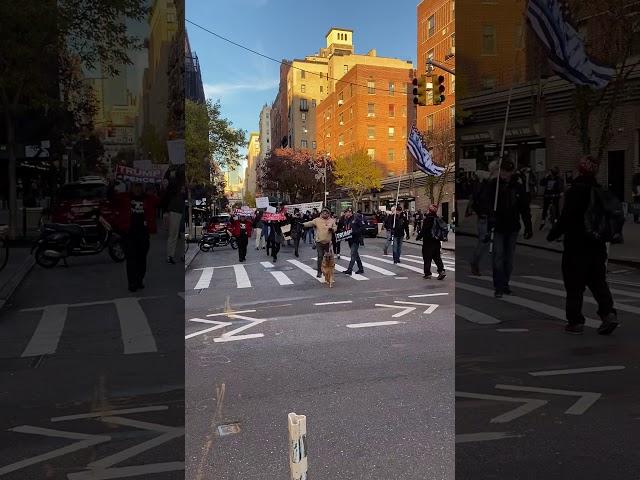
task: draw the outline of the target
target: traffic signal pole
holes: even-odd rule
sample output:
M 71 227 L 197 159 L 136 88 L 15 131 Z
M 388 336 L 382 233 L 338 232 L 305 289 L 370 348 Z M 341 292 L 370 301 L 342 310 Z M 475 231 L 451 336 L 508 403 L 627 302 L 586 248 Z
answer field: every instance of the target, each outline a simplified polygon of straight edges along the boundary
M 453 75 L 455 75 L 455 70 L 453 70 L 449 67 L 442 63 L 434 60 L 432 59 L 428 59 L 427 68 L 428 68 L 428 72 L 431 73 L 433 66 L 434 66 L 443 70 Z

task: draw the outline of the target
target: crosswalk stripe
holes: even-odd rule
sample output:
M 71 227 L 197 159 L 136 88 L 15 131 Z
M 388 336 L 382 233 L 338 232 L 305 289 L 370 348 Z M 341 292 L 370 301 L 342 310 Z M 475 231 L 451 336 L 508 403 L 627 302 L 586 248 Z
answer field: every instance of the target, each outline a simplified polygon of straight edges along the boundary
M 125 354 L 129 354 L 153 352 L 157 351 L 156 343 L 149 326 L 147 317 L 142 308 L 137 298 L 123 298 L 114 300 L 120 323 L 121 331 Z
M 443 263 L 450 263 L 454 265 L 455 265 L 455 259 L 449 257 L 441 256 Z M 403 254 L 402 257 L 406 257 L 413 258 L 423 261 L 423 257 L 421 256 L 409 254 Z
M 292 259 L 288 259 L 287 261 L 292 264 L 299 268 L 314 278 L 321 283 L 325 283 L 324 279 L 316 277 L 316 270 L 313 269 L 307 265 L 297 260 Z
M 243 265 L 239 264 L 235 264 L 233 267 L 236 278 L 237 288 L 251 288 L 251 283 L 246 270 Z
M 564 310 L 552 306 L 513 295 L 505 295 L 500 301 L 510 303 L 527 308 L 560 320 L 565 321 L 565 314 Z M 456 288 L 460 288 L 486 297 L 493 297 L 494 293 L 492 290 L 456 281 Z M 597 328 L 601 323 L 587 317 L 585 324 L 587 326 Z
M 383 274 L 381 275 L 390 276 L 394 276 L 397 274 L 381 267 L 379 267 L 370 263 L 364 262 L 362 262 L 363 267 L 367 268 L 367 269 Z M 341 257 L 343 258 L 338 259 L 349 263 L 350 259 L 348 258 Z
M 424 260 L 420 257 L 413 255 L 402 255 L 401 257 L 403 260 L 422 265 L 424 265 Z M 455 262 L 445 261 L 443 258 L 443 264 L 445 265 L 446 269 L 451 271 L 455 271 Z M 415 260 L 411 258 L 405 258 L 408 257 L 414 257 L 419 259 L 421 260 Z
M 501 321 L 491 316 L 473 309 L 460 304 L 455 304 L 455 315 L 459 316 L 473 323 L 486 325 L 487 324 L 496 324 L 501 323 Z
M 353 273 L 350 278 L 352 278 L 359 281 L 366 280 L 368 280 L 368 278 L 364 276 L 359 274 Z M 340 266 L 342 265 L 337 264 L 336 263 L 335 268 L 338 272 L 343 272 L 347 270 L 347 268 Z
M 424 274 L 423 269 L 400 263 L 401 264 L 396 264 L 395 266 L 416 272 L 422 274 Z M 378 261 L 389 264 L 394 265 L 393 261 L 368 255 L 360 255 L 363 257 Z
M 199 279 L 194 289 L 205 289 L 209 287 L 213 276 L 214 267 L 204 267 Z
M 23 353 L 22 357 L 36 356 L 55 353 L 57 349 L 60 337 L 64 328 L 67 316 L 68 305 L 53 305 L 44 307 L 41 318 L 35 331 Z
M 280 285 L 291 285 L 295 283 L 283 272 L 277 271 L 270 271 L 269 273 L 277 280 Z M 261 262 L 261 265 L 266 268 L 274 268 L 273 264 L 269 262 Z
M 536 280 L 543 282 L 551 283 L 559 285 L 564 285 L 564 282 L 561 280 L 545 277 L 539 276 L 522 276 L 525 278 Z M 635 298 L 640 298 L 640 294 L 633 292 L 618 289 L 610 288 L 610 291 L 615 294 Z
M 553 289 L 516 281 L 510 281 L 510 285 L 523 288 L 541 293 L 559 297 L 566 298 L 566 294 L 563 290 Z M 619 310 L 629 312 L 629 313 L 640 314 L 640 307 L 637 307 L 616 303 L 615 307 Z M 597 301 L 592 296 L 584 295 L 584 302 L 597 305 Z M 475 277 L 480 280 L 491 281 L 493 280 L 489 277 Z

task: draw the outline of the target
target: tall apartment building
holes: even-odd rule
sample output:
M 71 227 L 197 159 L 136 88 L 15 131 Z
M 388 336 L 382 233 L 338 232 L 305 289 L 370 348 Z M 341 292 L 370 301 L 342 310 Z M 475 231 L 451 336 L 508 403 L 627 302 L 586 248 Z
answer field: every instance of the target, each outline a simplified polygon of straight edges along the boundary
M 342 64 L 347 72 L 339 81 L 332 81 L 332 91 L 318 107 L 316 116 L 318 145 L 321 151 L 337 157 L 361 148 L 365 149 L 381 168 L 386 176 L 400 175 L 410 170 L 407 158 L 406 139 L 408 130 L 415 117 L 411 96 L 406 94 L 408 86 L 412 80 L 414 71 L 411 65 L 399 60 L 389 59 L 377 59 L 373 55 L 363 56 L 352 56 L 332 59 L 334 72 L 338 64 Z M 360 58 L 352 57 L 366 57 L 366 63 Z
M 287 60 L 283 60 L 280 66 L 280 76 L 278 93 L 272 105 L 271 112 L 271 137 L 274 147 L 286 147 L 290 144 L 288 136 L 289 128 L 288 124 L 289 112 L 288 97 L 287 93 L 288 89 L 288 74 L 292 64 Z
M 455 0 L 422 0 L 417 7 L 417 75 L 419 76 L 426 73 L 429 58 L 444 64 L 455 70 Z M 439 105 L 417 106 L 417 126 L 420 131 L 443 130 L 455 127 L 455 98 L 456 76 L 434 67 L 433 74 L 445 76 L 445 101 Z M 428 76 L 427 81 L 431 81 Z
M 257 170 L 256 169 L 259 162 L 259 158 L 261 154 L 260 137 L 259 132 L 251 132 L 249 138 L 247 156 L 247 166 L 245 172 L 244 191 L 253 195 L 256 193 Z

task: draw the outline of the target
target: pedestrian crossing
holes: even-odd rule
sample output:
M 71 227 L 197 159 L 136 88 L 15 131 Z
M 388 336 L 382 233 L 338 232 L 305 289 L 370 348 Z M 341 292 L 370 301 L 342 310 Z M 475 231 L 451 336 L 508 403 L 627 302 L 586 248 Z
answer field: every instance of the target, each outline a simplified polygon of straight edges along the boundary
M 457 296 L 456 315 L 469 322 L 482 325 L 494 324 L 512 320 L 540 320 L 549 319 L 566 323 L 565 304 L 566 295 L 561 279 L 535 275 L 514 276 L 509 285 L 514 293 L 495 300 L 492 285 L 492 278 L 487 276 L 471 277 L 456 281 L 456 288 L 466 293 Z M 611 288 L 615 308 L 624 319 L 624 323 L 631 318 L 640 319 L 640 307 L 631 303 L 640 297 L 639 293 L 630 289 Z M 586 319 L 585 327 L 596 328 L 602 324 L 597 314 L 597 303 L 588 290 L 585 292 L 583 313 Z
M 269 261 L 260 261 L 194 269 L 192 274 L 185 279 L 185 287 L 189 290 L 199 290 L 211 288 L 217 285 L 223 285 L 230 288 L 247 289 L 260 285 L 265 285 L 277 287 L 289 287 L 308 283 L 310 277 L 323 284 L 325 278 L 317 278 L 316 257 L 311 257 L 305 261 L 301 259 L 284 259 L 276 264 Z M 401 278 L 410 271 L 421 276 L 424 274 L 422 257 L 415 255 L 403 255 L 400 264 L 394 264 L 390 256 L 379 255 L 361 254 L 362 263 L 365 273 L 360 275 L 355 273 L 345 278 L 358 282 L 396 277 Z M 335 257 L 335 270 L 339 273 L 346 271 L 350 260 L 349 255 L 343 255 L 339 258 Z M 446 271 L 455 271 L 455 258 L 447 256 L 442 256 Z

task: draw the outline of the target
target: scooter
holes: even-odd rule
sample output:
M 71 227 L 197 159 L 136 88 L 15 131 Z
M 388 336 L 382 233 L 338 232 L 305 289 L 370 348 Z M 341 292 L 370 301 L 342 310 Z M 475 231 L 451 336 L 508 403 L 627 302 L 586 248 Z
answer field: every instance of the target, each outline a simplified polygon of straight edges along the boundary
M 208 233 L 203 233 L 199 245 L 200 250 L 204 252 L 208 252 L 215 247 L 221 247 L 225 246 L 230 245 L 234 250 L 237 249 L 237 243 L 235 237 L 232 236 L 227 229 L 218 232 Z
M 125 260 L 125 251 L 122 237 L 115 232 L 107 220 L 97 212 L 95 224 L 91 225 L 48 223 L 43 223 L 41 227 L 41 234 L 30 252 L 35 253 L 35 262 L 45 268 L 53 268 L 62 260 L 67 267 L 66 258 L 70 256 L 81 256 L 98 254 L 107 249 L 110 256 L 115 262 L 119 263 Z

